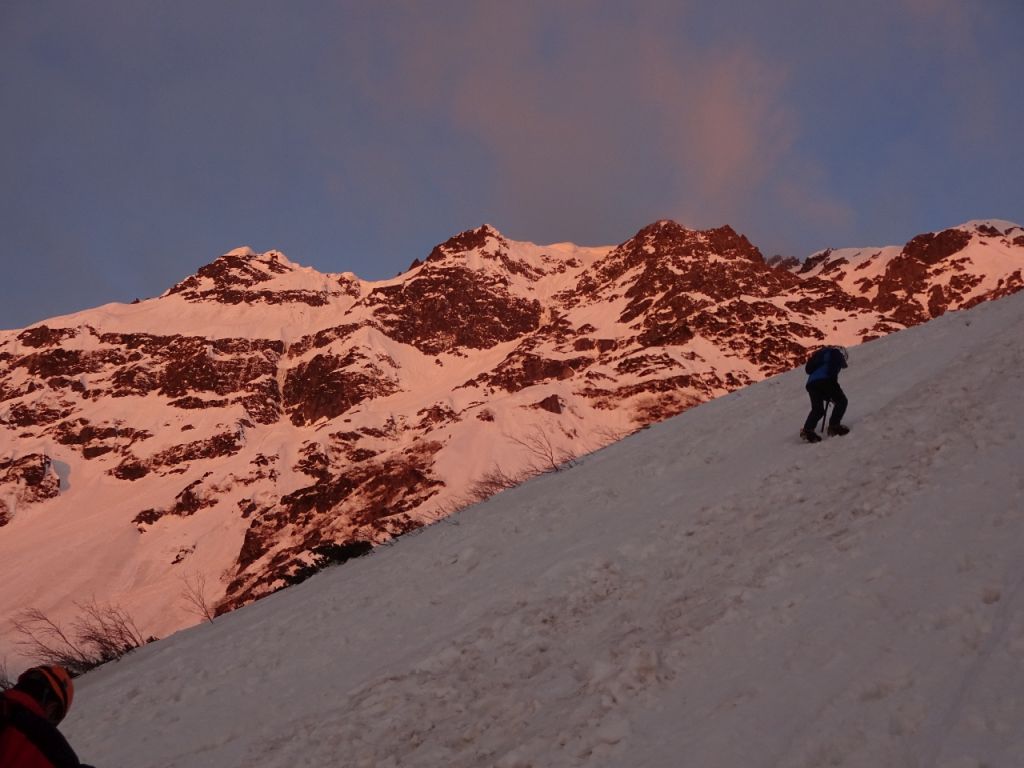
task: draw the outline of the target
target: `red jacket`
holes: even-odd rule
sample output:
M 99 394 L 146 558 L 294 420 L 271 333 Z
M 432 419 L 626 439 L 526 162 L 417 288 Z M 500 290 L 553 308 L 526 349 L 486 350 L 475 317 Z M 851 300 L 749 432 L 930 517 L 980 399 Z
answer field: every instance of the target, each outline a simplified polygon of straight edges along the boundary
M 41 707 L 33 698 L 24 692 L 13 689 L 2 694 L 0 698 L 0 768 L 75 768 L 81 765 L 75 753 L 56 727 L 47 720 Z

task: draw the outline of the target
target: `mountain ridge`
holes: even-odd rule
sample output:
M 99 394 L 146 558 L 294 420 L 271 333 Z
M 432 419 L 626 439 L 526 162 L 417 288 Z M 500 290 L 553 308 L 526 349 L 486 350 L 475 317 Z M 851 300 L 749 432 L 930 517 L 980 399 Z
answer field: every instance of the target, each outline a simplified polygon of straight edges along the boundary
M 6 616 L 30 604 L 66 616 L 68 601 L 31 586 L 46 569 L 75 574 L 69 590 L 127 604 L 158 635 L 192 621 L 182 609 L 162 607 L 183 573 L 203 573 L 217 587 L 211 598 L 225 611 L 275 590 L 320 544 L 356 540 L 382 541 L 438 519 L 485 491 L 589 451 L 686 408 L 796 366 L 809 348 L 828 341 L 852 346 L 958 308 L 1020 290 L 1024 231 L 1008 222 L 972 222 L 855 259 L 849 250 L 827 251 L 799 266 L 771 265 L 748 239 L 727 226 L 698 232 L 662 219 L 615 247 L 545 246 L 509 240 L 489 224 L 455 235 L 397 278 L 369 283 L 349 273 L 324 274 L 292 262 L 279 252 L 233 249 L 160 295 L 138 304 L 104 306 L 0 335 L 0 424 L 5 443 L 0 468 L 0 556 L 21 573 L 0 605 Z M 96 550 L 86 555 L 31 557 L 45 539 L 43 522 L 78 536 L 84 519 L 94 520 Z M 119 568 L 104 564 L 111 557 L 126 560 Z

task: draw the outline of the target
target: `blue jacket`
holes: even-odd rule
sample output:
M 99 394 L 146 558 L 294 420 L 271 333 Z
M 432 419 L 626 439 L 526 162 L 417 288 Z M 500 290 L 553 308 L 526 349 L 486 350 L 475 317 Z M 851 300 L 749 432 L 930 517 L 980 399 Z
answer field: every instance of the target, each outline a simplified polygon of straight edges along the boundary
M 814 357 L 820 357 L 820 362 L 811 372 L 807 381 L 807 385 L 822 381 L 838 382 L 839 371 L 847 367 L 847 363 L 841 351 L 835 347 L 827 347 L 818 352 Z

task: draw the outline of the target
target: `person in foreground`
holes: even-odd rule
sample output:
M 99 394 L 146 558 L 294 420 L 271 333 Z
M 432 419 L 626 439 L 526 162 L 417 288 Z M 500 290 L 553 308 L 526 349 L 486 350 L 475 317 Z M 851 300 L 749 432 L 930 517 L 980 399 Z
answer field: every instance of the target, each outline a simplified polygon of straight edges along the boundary
M 850 430 L 841 423 L 848 404 L 848 399 L 838 383 L 839 371 L 847 367 L 848 354 L 845 348 L 836 346 L 827 346 L 816 351 L 807 362 L 804 370 L 809 374 L 806 387 L 811 400 L 811 410 L 800 433 L 801 437 L 808 442 L 818 442 L 822 439 L 815 431 L 816 425 L 825 415 L 826 403 L 830 401 L 834 405 L 826 432 L 830 435 L 846 435 Z
M 76 755 L 57 727 L 66 715 L 73 699 L 74 689 L 70 674 L 61 666 L 39 666 L 27 670 L 20 675 L 15 685 L 0 696 L 0 768 L 60 768 L 69 767 L 90 768 L 79 761 Z

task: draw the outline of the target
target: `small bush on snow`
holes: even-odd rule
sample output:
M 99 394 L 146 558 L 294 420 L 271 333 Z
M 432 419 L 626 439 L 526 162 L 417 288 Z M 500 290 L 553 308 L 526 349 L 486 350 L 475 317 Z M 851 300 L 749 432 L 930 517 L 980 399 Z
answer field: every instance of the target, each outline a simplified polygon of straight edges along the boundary
M 343 563 L 351 559 L 365 555 L 373 549 L 373 543 L 363 540 L 353 540 L 340 543 L 329 543 L 316 546 L 312 551 L 314 557 L 312 562 L 299 568 L 291 574 L 284 578 L 288 586 L 294 585 L 304 581 L 317 572 L 329 566 Z

